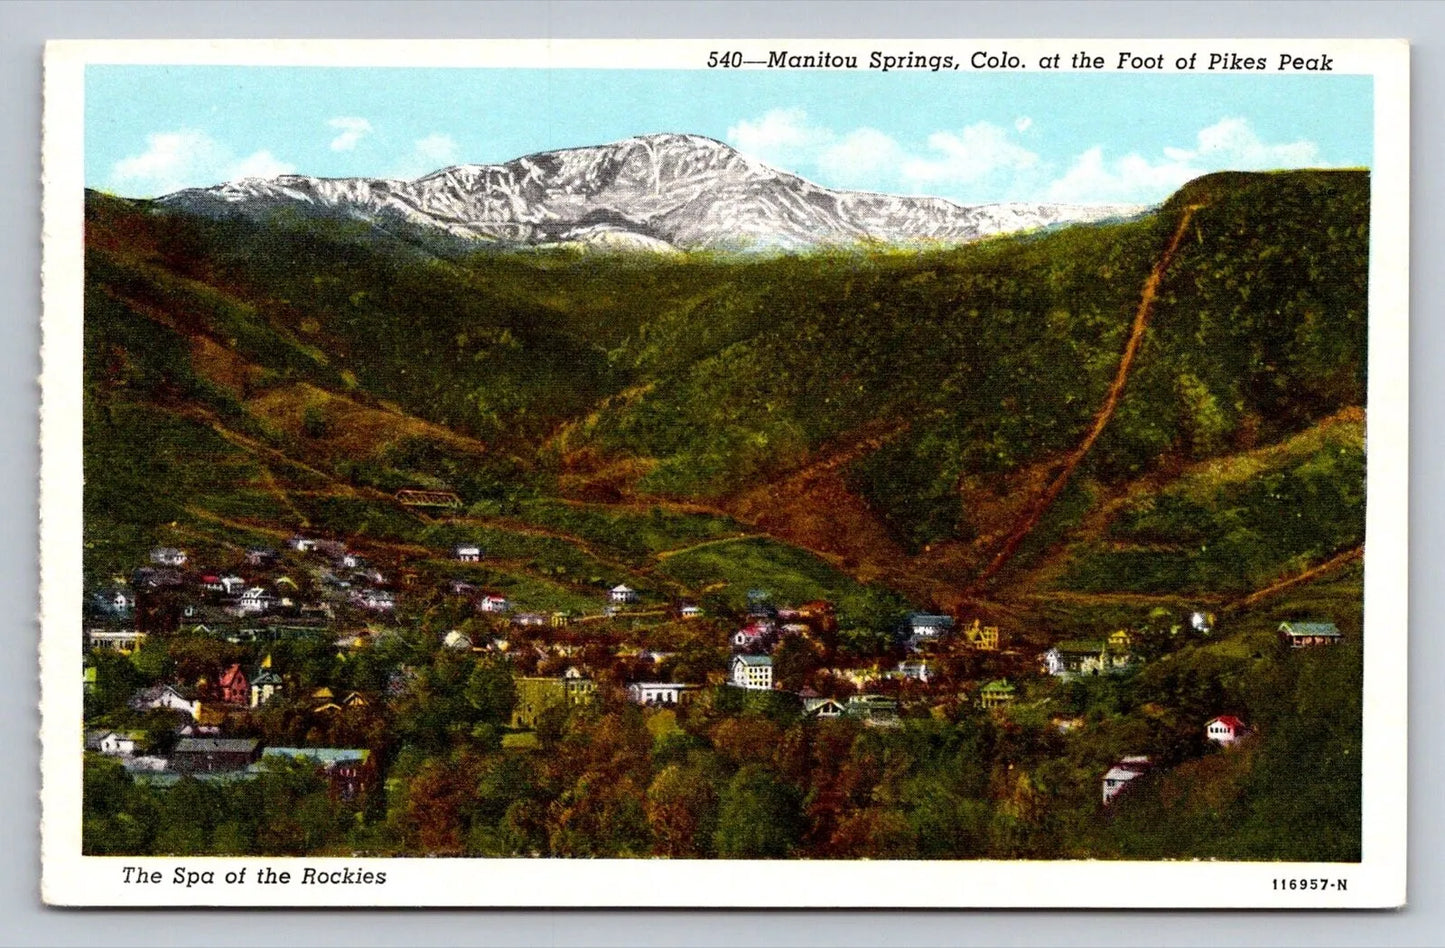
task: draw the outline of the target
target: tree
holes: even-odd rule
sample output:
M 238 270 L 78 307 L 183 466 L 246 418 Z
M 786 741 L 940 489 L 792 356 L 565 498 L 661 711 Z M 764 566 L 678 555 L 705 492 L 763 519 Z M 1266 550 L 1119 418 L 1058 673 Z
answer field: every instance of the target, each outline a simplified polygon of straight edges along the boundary
M 654 854 L 675 858 L 695 858 L 707 854 L 716 827 L 718 802 L 716 790 L 701 771 L 681 765 L 671 765 L 661 770 L 647 791 L 646 814 L 653 838 Z
M 804 826 L 799 793 L 794 788 L 777 780 L 757 764 L 742 767 L 730 781 L 721 801 L 718 826 L 713 838 L 717 855 L 730 858 L 786 858 L 792 853 L 801 838 Z

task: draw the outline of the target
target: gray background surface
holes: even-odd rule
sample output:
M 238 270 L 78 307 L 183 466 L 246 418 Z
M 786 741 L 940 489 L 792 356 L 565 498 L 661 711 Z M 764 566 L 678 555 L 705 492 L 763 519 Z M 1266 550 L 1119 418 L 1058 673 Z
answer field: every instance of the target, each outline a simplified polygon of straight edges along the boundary
M 1280 36 L 1397 37 L 1412 40 L 1413 151 L 1412 246 L 1412 616 L 1428 618 L 1445 612 L 1441 584 L 1431 582 L 1442 560 L 1440 404 L 1445 393 L 1445 332 L 1437 306 L 1442 287 L 1441 169 L 1445 160 L 1439 117 L 1445 113 L 1445 4 L 1434 2 L 899 2 L 408 2 L 0 2 L 0 171 L 0 480 L 0 625 L 0 732 L 6 778 L 0 781 L 0 811 L 7 829 L 0 850 L 0 945 L 220 945 L 274 943 L 314 946 L 412 944 L 601 945 L 973 945 L 1431 945 L 1445 943 L 1441 864 L 1440 673 L 1444 635 L 1424 621 L 1412 622 L 1411 658 L 1410 907 L 1400 912 L 910 912 L 374 911 L 328 912 L 50 910 L 39 903 L 38 882 L 37 530 L 40 173 L 39 153 L 41 53 L 50 38 L 287 37 L 860 37 L 1187 37 Z

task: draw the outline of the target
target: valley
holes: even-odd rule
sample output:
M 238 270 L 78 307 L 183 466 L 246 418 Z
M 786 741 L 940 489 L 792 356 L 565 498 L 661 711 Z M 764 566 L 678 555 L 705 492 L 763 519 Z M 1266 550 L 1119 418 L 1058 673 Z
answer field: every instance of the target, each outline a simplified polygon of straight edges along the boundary
M 186 739 L 367 751 L 365 788 L 343 795 L 304 768 L 236 769 L 253 777 L 171 780 L 94 755 L 87 771 L 87 851 L 932 858 L 1358 858 L 1368 174 L 1349 170 L 1206 175 L 1154 209 L 960 243 L 901 246 L 871 240 L 748 254 L 653 223 L 666 253 L 597 245 L 549 223 L 524 247 L 418 220 L 472 213 L 440 197 L 352 192 L 335 184 L 326 213 L 297 212 L 290 193 L 215 190 L 148 202 L 87 194 L 84 580 L 89 596 L 130 605 L 89 611 L 91 654 L 90 728 L 147 732 L 158 760 Z M 286 834 L 240 815 L 257 792 L 286 794 L 315 813 Z M 276 703 L 220 695 L 217 680 L 231 668 L 285 685 Z M 133 693 L 165 685 L 192 704 L 184 738 Z M 571 188 L 641 187 L 626 152 L 604 180 L 563 163 Z M 1140 755 L 1139 780 L 1120 801 L 1098 801 L 1101 774 Z M 703 193 L 695 153 L 654 166 L 677 177 L 665 200 Z M 1226 750 L 1202 735 L 1219 715 L 1247 722 L 1252 737 Z M 1339 644 L 1292 649 L 1288 624 L 1329 624 Z M 159 809 L 191 835 L 174 839 L 126 829 Z M 647 684 L 675 685 L 687 699 L 650 705 Z M 508 187 L 542 187 L 519 159 Z M 746 677 L 767 662 L 767 688 Z

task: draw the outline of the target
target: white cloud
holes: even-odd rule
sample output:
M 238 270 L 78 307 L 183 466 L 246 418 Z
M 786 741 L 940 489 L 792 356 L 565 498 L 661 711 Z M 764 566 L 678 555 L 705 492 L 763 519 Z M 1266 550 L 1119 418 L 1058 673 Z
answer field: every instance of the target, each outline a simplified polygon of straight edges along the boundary
M 393 177 L 410 179 L 427 174 L 458 162 L 459 146 L 449 135 L 434 133 L 414 142 L 411 150 L 401 160 Z
M 1264 170 L 1295 167 L 1326 167 L 1316 143 L 1305 140 L 1274 144 L 1263 142 L 1244 118 L 1225 118 L 1197 133 L 1193 147 L 1163 147 L 1161 159 L 1150 159 L 1133 152 L 1108 161 L 1101 146 L 1095 146 L 1076 157 L 1064 174 L 1049 185 L 1047 196 L 1056 201 L 1100 202 L 1114 201 L 1157 202 L 1188 181 L 1203 174 L 1220 170 Z
M 1040 157 L 1011 139 L 1013 132 L 985 121 L 954 131 L 935 132 L 919 147 L 912 148 L 877 128 L 861 127 L 842 132 L 810 123 L 802 109 L 775 109 L 754 120 L 739 121 L 728 129 L 725 139 L 747 155 L 786 170 L 817 177 L 820 182 L 834 187 L 957 193 L 959 188 L 988 183 L 1010 188 L 1016 175 L 1032 175 Z
M 1015 176 L 1035 169 L 1041 162 L 1037 154 L 1011 140 L 1007 130 L 987 122 L 979 122 L 956 133 L 946 131 L 934 132 L 927 140 L 928 154 L 907 159 L 900 168 L 903 179 L 918 186 L 936 184 L 977 184 L 1000 174 Z
M 184 129 L 147 135 L 146 151 L 120 159 L 112 168 L 109 181 L 111 187 L 120 193 L 138 196 L 156 196 L 189 187 L 207 186 L 244 177 L 272 177 L 294 171 L 294 167 L 264 150 L 238 157 L 231 149 L 200 130 Z
M 330 149 L 334 151 L 349 151 L 355 148 L 361 138 L 372 131 L 372 127 L 368 119 L 357 117 L 339 116 L 328 120 L 327 126 L 340 132 L 330 143 Z
M 1015 119 L 1014 126 L 1016 130 L 1020 133 L 1027 131 L 1033 124 L 1032 118 L 1027 116 L 1022 116 Z
M 832 131 L 825 128 L 809 125 L 805 111 L 800 109 L 774 109 L 754 121 L 742 120 L 727 129 L 726 140 L 746 154 L 758 160 L 790 170 L 797 164 L 808 162 L 816 156 L 817 150 L 832 143 L 836 137 Z

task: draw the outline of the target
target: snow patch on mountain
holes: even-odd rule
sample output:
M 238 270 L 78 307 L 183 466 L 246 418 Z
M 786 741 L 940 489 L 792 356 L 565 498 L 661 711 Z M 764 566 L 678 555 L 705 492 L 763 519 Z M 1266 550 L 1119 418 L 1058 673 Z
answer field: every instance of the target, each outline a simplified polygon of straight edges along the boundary
M 822 246 L 855 244 L 912 245 L 965 243 L 991 235 L 1130 216 L 1147 209 L 1141 205 L 992 204 L 968 206 L 935 197 L 910 197 L 829 189 L 756 161 L 721 142 L 697 135 L 663 134 L 636 137 L 609 144 L 539 153 L 496 165 L 458 165 L 410 181 L 378 178 L 318 178 L 300 175 L 234 181 L 213 187 L 182 190 L 158 199 L 164 207 L 212 216 L 238 215 L 263 219 L 280 212 L 361 220 L 380 225 L 402 224 L 465 238 L 513 244 L 594 244 L 611 249 L 802 250 Z

